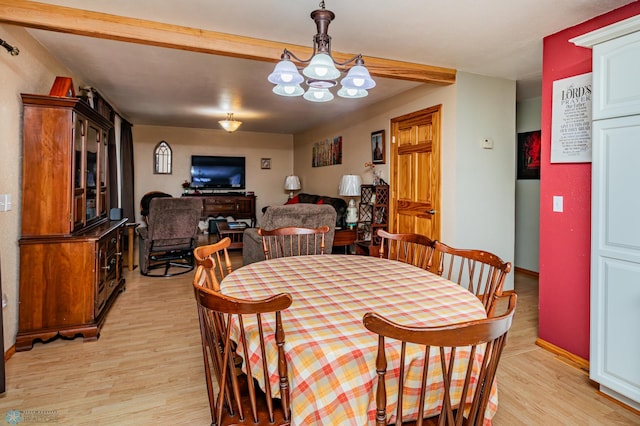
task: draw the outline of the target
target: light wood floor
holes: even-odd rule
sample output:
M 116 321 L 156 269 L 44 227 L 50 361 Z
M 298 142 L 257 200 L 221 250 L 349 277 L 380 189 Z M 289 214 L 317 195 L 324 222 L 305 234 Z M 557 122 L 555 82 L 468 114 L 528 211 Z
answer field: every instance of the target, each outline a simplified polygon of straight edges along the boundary
M 191 274 L 169 279 L 143 277 L 136 271 L 126 273 L 127 289 L 118 299 L 108 316 L 98 342 L 83 343 L 81 339 L 52 341 L 46 344 L 37 343 L 31 351 L 16 353 L 7 363 L 7 391 L 0 399 L 0 420 L 10 410 L 54 410 L 60 425 L 208 425 L 210 421 L 202 364 L 197 312 L 190 282 Z M 516 287 L 519 297 L 515 321 L 499 369 L 499 408 L 493 425 L 601 425 L 605 424 L 640 425 L 640 417 L 597 394 L 590 384 L 586 373 L 558 359 L 548 352 L 534 345 L 537 334 L 537 280 L 516 273 Z M 235 254 L 236 268 L 242 258 Z

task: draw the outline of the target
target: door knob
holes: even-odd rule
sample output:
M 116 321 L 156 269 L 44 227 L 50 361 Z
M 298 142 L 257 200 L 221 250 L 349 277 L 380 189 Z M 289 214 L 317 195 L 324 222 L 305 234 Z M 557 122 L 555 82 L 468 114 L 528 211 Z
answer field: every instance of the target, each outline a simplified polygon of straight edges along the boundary
M 429 210 L 427 210 L 426 213 L 433 215 L 435 215 L 436 211 L 433 209 Z

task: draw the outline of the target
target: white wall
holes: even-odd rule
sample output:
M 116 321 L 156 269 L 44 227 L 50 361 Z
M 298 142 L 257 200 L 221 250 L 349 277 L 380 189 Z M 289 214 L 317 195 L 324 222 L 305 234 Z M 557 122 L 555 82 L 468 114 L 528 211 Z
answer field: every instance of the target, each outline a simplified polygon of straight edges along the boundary
M 285 176 L 293 172 L 293 135 L 236 131 L 230 134 L 222 130 L 138 125 L 133 125 L 135 183 L 135 200 L 139 201 L 146 192 L 153 191 L 162 191 L 179 197 L 183 190 L 181 184 L 186 180 L 190 180 L 190 167 L 191 155 L 222 155 L 246 157 L 246 191 L 252 191 L 256 193 L 257 215 L 259 221 L 261 216 L 261 208 L 265 206 L 285 203 L 288 195 L 283 186 Z M 173 161 L 172 175 L 153 174 L 153 152 L 156 145 L 163 140 L 172 147 Z M 271 158 L 271 169 L 260 169 L 260 158 Z M 138 210 L 136 221 L 141 222 Z
M 304 192 L 336 196 L 339 178 L 346 173 L 362 174 L 364 183 L 372 181 L 363 163 L 371 160 L 370 133 L 380 129 L 387 130 L 387 159 L 389 154 L 389 123 L 392 118 L 442 103 L 442 212 L 442 240 L 454 246 L 486 249 L 498 255 L 504 260 L 514 262 L 515 151 L 515 82 L 458 72 L 456 85 L 441 87 L 424 85 L 364 110 L 345 116 L 340 120 L 295 136 L 294 168 L 296 174 L 301 177 Z M 343 136 L 343 164 L 316 168 L 311 167 L 312 143 L 334 136 Z M 481 149 L 480 140 L 486 136 L 494 140 L 494 149 L 488 150 Z M 504 289 L 513 289 L 513 274 L 509 274 Z M 388 164 L 382 167 L 385 178 L 389 176 Z
M 516 101 L 515 92 L 516 86 L 514 81 L 463 73 L 457 73 L 457 113 L 456 158 L 455 167 L 457 179 L 455 186 L 456 200 L 455 223 L 455 234 L 451 242 L 453 246 L 488 250 L 505 260 L 513 262 L 514 257 L 515 203 L 515 105 Z M 494 149 L 483 149 L 480 142 L 484 138 L 493 139 Z M 513 273 L 509 273 L 504 289 L 513 289 Z
M 539 233 L 540 211 L 540 180 L 516 180 L 515 250 L 515 266 L 530 271 L 539 272 Z M 517 102 L 516 111 L 516 117 L 517 133 L 541 130 L 541 109 L 542 97 Z
M 22 112 L 21 93 L 40 94 L 48 94 L 56 76 L 71 76 L 76 87 L 83 83 L 78 76 L 71 74 L 63 65 L 58 62 L 22 28 L 6 25 L 0 25 L 0 38 L 20 49 L 19 56 L 10 56 L 3 47 L 0 52 L 0 153 L 0 194 L 10 194 L 12 203 L 11 211 L 0 213 L 0 247 L 2 282 L 2 291 L 7 297 L 7 307 L 3 310 L 5 351 L 14 345 L 18 327 L 19 251 L 18 241 L 20 237 L 21 212 Z

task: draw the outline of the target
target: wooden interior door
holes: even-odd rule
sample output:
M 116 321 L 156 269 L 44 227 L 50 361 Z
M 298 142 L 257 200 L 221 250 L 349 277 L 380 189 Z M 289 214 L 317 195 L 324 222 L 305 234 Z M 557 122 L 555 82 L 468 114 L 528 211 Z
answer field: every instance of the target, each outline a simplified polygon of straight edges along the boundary
M 441 227 L 440 212 L 440 181 L 441 177 L 440 166 L 441 104 L 433 107 L 396 118 L 391 120 L 390 178 L 390 231 L 396 233 L 408 232 L 421 234 L 433 239 L 439 239 Z

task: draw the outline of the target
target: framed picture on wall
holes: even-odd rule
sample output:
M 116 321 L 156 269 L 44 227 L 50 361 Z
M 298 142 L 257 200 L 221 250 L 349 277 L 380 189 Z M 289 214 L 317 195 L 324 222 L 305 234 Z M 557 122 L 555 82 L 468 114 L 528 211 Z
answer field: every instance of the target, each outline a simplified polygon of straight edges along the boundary
M 321 167 L 342 164 L 342 136 L 338 136 L 327 138 L 319 142 L 314 143 L 312 150 L 312 167 Z
M 541 144 L 541 130 L 528 132 L 518 134 L 517 161 L 517 179 L 540 179 L 540 166 Z
M 380 130 L 371 133 L 372 163 L 377 164 L 385 164 L 385 152 L 386 154 L 385 145 L 385 130 Z
M 270 169 L 271 167 L 271 159 L 269 158 L 262 158 L 261 161 L 261 169 Z

